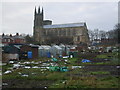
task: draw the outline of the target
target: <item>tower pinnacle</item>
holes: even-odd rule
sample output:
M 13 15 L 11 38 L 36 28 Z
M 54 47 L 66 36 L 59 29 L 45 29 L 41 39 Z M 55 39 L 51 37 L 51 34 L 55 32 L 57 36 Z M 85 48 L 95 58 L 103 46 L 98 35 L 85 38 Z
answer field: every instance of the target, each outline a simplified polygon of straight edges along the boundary
M 35 14 L 34 12 L 35 16 L 37 12 L 36 11 L 36 5 L 35 8 Z
M 40 14 L 40 5 L 38 9 L 38 14 Z

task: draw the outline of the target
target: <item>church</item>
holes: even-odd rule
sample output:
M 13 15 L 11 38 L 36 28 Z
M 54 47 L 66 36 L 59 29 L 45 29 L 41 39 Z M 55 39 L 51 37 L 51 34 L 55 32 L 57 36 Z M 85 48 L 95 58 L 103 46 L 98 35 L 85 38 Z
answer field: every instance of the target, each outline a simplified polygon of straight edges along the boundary
M 44 20 L 44 12 L 43 7 L 41 11 L 39 6 L 38 10 L 37 11 L 35 6 L 34 19 L 33 34 L 33 35 L 35 41 L 40 43 L 41 44 L 61 44 L 59 43 L 68 44 L 78 44 L 83 43 L 88 44 L 89 42 L 89 38 L 87 26 L 85 22 L 75 23 L 59 24 L 52 24 L 52 21 L 50 20 Z

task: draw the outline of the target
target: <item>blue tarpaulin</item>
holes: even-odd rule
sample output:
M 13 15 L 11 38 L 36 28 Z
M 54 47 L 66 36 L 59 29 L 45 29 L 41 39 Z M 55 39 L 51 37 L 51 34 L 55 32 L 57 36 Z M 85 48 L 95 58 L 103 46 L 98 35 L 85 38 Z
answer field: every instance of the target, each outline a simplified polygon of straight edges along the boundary
M 85 59 L 82 60 L 83 63 L 90 62 L 92 61 Z

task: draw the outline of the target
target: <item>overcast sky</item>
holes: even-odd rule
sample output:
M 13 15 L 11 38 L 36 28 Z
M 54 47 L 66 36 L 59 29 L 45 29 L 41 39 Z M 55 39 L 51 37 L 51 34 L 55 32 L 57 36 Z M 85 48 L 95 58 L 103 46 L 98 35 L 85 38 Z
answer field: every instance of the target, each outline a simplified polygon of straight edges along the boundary
M 44 8 L 44 19 L 46 20 L 48 19 L 53 21 L 53 24 L 57 24 L 72 23 L 86 22 L 88 29 L 93 30 L 95 29 L 106 30 L 106 31 L 111 30 L 114 28 L 115 24 L 117 24 L 118 20 L 118 3 L 116 2 L 42 2 L 44 3 L 36 2 L 3 2 L 2 5 L 2 32 L 5 33 L 9 34 L 10 33 L 15 34 L 16 32 L 28 34 L 33 34 L 34 9 L 36 5 L 36 7 L 40 6 Z

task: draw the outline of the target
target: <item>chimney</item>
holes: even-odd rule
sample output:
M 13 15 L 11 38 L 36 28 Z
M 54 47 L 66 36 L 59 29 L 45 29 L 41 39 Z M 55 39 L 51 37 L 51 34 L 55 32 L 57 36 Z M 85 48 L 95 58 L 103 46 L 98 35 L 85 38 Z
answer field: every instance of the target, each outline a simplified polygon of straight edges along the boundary
M 19 36 L 19 33 L 16 33 L 16 36 Z
M 10 34 L 10 37 L 12 37 L 12 34 Z
M 4 37 L 4 33 L 3 32 L 2 37 Z

